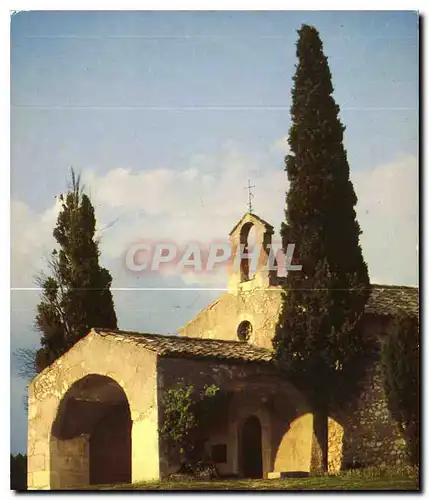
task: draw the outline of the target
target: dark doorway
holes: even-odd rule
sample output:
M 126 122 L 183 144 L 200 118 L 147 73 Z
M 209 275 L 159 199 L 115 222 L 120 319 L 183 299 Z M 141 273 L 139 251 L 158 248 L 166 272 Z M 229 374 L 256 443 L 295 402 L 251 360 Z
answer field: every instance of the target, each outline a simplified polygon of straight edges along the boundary
M 121 404 L 112 408 L 103 419 L 98 422 L 90 437 L 90 444 L 89 448 L 90 454 L 90 484 L 119 484 L 131 482 L 131 423 L 128 404 Z
M 242 476 L 250 478 L 262 478 L 263 474 L 262 459 L 262 433 L 260 421 L 257 417 L 251 416 L 243 424 L 241 432 L 241 450 Z

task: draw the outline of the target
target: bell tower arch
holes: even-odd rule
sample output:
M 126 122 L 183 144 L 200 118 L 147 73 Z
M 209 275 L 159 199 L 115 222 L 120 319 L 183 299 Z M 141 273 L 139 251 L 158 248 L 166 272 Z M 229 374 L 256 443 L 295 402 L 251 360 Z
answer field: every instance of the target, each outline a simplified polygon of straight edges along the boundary
M 228 291 L 235 294 L 243 290 L 250 290 L 256 288 L 266 288 L 277 283 L 277 276 L 276 272 L 268 268 L 273 233 L 275 228 L 254 213 L 246 212 L 229 234 L 229 238 L 232 252 L 232 256 L 230 264 L 228 286 Z

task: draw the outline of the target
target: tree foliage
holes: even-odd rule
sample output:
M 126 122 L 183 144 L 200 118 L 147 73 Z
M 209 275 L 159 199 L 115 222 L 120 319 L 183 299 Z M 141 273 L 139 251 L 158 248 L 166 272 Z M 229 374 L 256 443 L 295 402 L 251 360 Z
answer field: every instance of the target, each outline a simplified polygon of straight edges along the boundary
M 10 486 L 11 490 L 19 491 L 23 491 L 27 490 L 27 456 L 20 453 L 16 455 L 10 454 Z
M 313 26 L 303 25 L 299 31 L 296 54 L 298 59 L 292 92 L 291 124 L 288 140 L 290 151 L 284 161 L 290 185 L 286 199 L 285 221 L 280 229 L 285 253 L 289 243 L 295 243 L 295 263 L 302 266 L 301 271 L 289 271 L 285 281 L 286 294 L 273 343 L 277 365 L 295 385 L 308 394 L 314 410 L 314 429 L 319 445 L 319 452 L 312 468 L 327 470 L 327 419 L 329 408 L 353 394 L 362 372 L 366 346 L 361 330 L 364 310 L 370 291 L 368 272 L 359 243 L 360 230 L 355 209 L 357 199 L 350 177 L 350 170 L 343 142 L 344 127 L 339 118 L 339 107 L 334 100 L 331 74 L 319 34 Z
M 389 410 L 393 418 L 398 424 L 401 433 L 407 444 L 410 460 L 413 465 L 418 465 L 419 461 L 419 389 L 420 385 L 419 368 L 420 355 L 419 342 L 419 327 L 418 318 L 401 314 L 396 318 L 392 329 L 384 340 L 381 353 L 381 363 L 383 374 L 385 391 Z
M 59 197 L 61 208 L 53 235 L 58 244 L 58 250 L 54 248 L 49 261 L 50 275 L 42 275 L 37 279 L 42 291 L 42 298 L 37 307 L 37 313 L 35 321 L 36 329 L 41 333 L 41 346 L 36 355 L 36 371 L 41 371 L 69 349 L 79 340 L 87 334 L 92 327 L 117 328 L 117 321 L 110 287 L 112 278 L 108 270 L 99 265 L 99 242 L 95 239 L 96 223 L 94 209 L 89 198 L 84 192 L 80 184 L 80 178 L 71 170 L 71 186 L 66 194 Z
M 23 379 L 28 381 L 32 379 L 37 373 L 35 362 L 36 357 L 37 353 L 37 348 L 18 348 L 12 355 L 17 359 L 18 363 L 18 376 Z
M 196 450 L 197 433 L 201 434 L 213 420 L 216 407 L 223 406 L 220 402 L 221 395 L 219 388 L 215 385 L 205 385 L 203 389 L 198 391 L 193 384 L 188 385 L 180 380 L 175 386 L 167 390 L 164 401 L 164 412 L 163 423 L 161 427 L 161 434 L 166 440 L 169 446 L 174 445 L 178 448 L 183 459 L 191 461 L 199 457 L 194 457 L 193 454 Z
M 23 404 L 26 411 L 28 410 L 28 387 L 29 381 L 37 375 L 36 362 L 35 362 L 37 354 L 37 347 L 31 347 L 29 348 L 19 348 L 14 352 L 12 353 L 17 362 L 17 367 L 18 369 L 17 373 L 18 377 L 19 377 L 27 382 L 27 389 L 23 397 Z
M 303 25 L 298 32 L 297 52 L 298 62 L 294 82 L 291 111 L 292 123 L 289 133 L 290 154 L 284 159 L 290 186 L 287 195 L 286 219 L 281 228 L 284 251 L 288 243 L 296 243 L 296 264 L 302 265 L 302 271 L 289 271 L 285 283 L 286 292 L 281 316 L 273 343 L 278 366 L 303 389 L 309 391 L 315 404 L 326 405 L 339 397 L 339 389 L 346 380 L 348 386 L 357 369 L 357 362 L 365 350 L 359 329 L 369 292 L 369 278 L 359 242 L 360 228 L 356 218 L 355 206 L 357 199 L 350 177 L 350 171 L 343 143 L 344 127 L 339 118 L 339 107 L 332 96 L 333 90 L 330 71 L 318 32 L 314 27 Z

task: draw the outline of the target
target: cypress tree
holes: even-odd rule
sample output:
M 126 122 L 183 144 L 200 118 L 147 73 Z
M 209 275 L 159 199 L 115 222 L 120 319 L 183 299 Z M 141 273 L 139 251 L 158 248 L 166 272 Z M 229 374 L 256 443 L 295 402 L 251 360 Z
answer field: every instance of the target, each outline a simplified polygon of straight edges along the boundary
M 88 196 L 84 192 L 80 185 L 80 178 L 72 171 L 72 182 L 68 193 L 60 196 L 61 208 L 53 233 L 60 250 L 53 250 L 49 264 L 53 275 L 39 277 L 39 283 L 42 289 L 42 297 L 37 309 L 35 324 L 41 335 L 41 346 L 36 355 L 36 370 L 39 372 L 68 350 L 89 332 L 92 327 L 117 328 L 117 320 L 110 288 L 112 277 L 108 270 L 99 265 L 99 244 L 95 237 L 96 220 L 93 207 Z
M 339 107 L 334 100 L 331 74 L 318 32 L 313 26 L 303 25 L 298 32 L 299 36 L 296 53 L 298 60 L 292 93 L 291 124 L 288 140 L 291 153 L 285 157 L 285 165 L 290 185 L 286 198 L 285 221 L 280 229 L 285 252 L 287 243 L 296 243 L 294 262 L 303 266 L 301 271 L 289 271 L 285 281 L 286 292 L 281 315 L 273 342 L 276 364 L 295 384 L 307 393 L 314 406 L 316 431 L 321 449 L 319 468 L 327 468 L 327 417 L 331 404 L 350 390 L 365 350 L 364 342 L 360 332 L 361 321 L 370 290 L 368 272 L 359 243 L 360 228 L 356 218 L 355 206 L 357 199 L 350 177 L 350 171 L 343 143 L 344 127 L 339 118 Z
M 10 454 L 10 489 L 17 491 L 27 491 L 27 455 L 23 455 L 19 453 L 15 455 Z
M 397 423 L 400 431 L 407 444 L 410 462 L 414 465 L 419 465 L 419 329 L 418 318 L 403 314 L 396 318 L 392 329 L 382 343 L 381 360 L 384 382 L 384 386 L 389 410 L 392 417 Z

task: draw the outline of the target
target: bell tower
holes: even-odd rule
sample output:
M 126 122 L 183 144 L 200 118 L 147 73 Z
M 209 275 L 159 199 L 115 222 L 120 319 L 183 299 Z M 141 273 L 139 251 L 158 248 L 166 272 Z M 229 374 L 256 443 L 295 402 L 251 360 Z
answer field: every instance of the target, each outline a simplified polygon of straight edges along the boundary
M 247 211 L 230 233 L 229 237 L 232 253 L 232 257 L 230 262 L 228 288 L 229 293 L 237 294 L 241 291 L 251 290 L 257 288 L 265 288 L 277 284 L 277 275 L 275 271 L 269 269 L 269 259 L 274 227 L 255 214 Z

